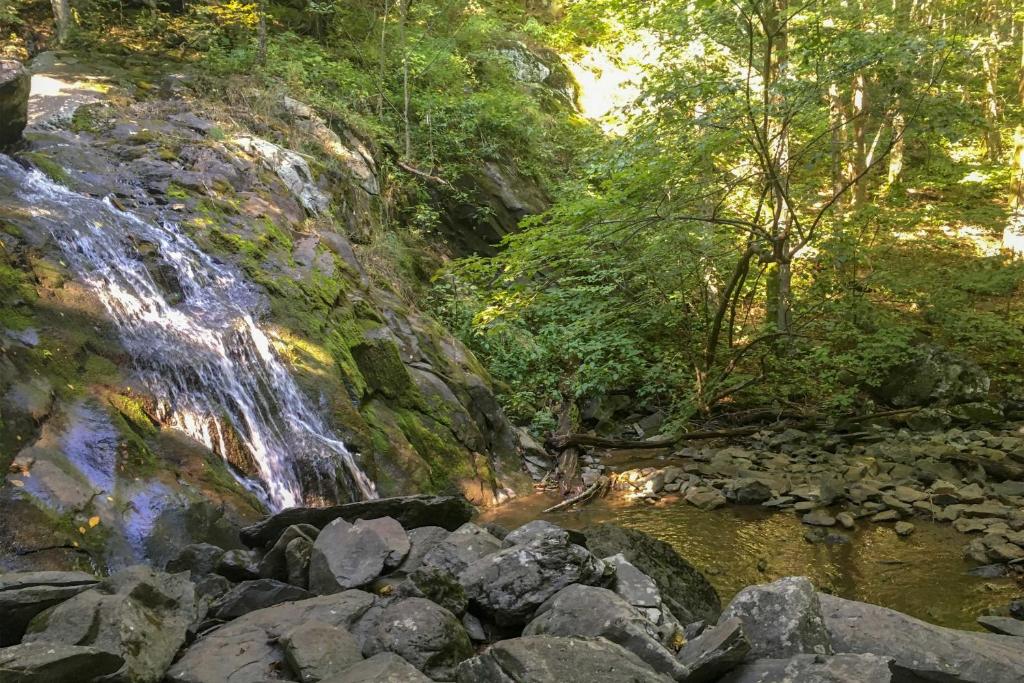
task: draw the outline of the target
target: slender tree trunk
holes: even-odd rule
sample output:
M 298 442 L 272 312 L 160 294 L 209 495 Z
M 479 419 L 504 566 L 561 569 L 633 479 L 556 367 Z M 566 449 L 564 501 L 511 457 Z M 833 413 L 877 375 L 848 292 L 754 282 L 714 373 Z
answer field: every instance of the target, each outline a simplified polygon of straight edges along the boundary
M 71 26 L 73 21 L 70 6 L 69 0 L 51 0 L 52 7 L 55 23 L 57 44 L 61 46 L 65 44 L 70 34 Z
M 259 65 L 264 65 L 267 59 L 268 39 L 266 12 L 266 0 L 259 0 L 258 7 L 258 23 L 257 30 L 258 44 L 257 61 Z
M 410 119 L 410 95 L 409 72 L 409 57 L 407 41 L 407 20 L 411 0 L 400 0 L 400 38 L 402 53 L 403 99 L 404 152 L 405 159 L 412 159 L 412 149 Z
M 377 109 L 378 117 L 383 117 L 384 112 L 385 100 L 384 95 L 387 76 L 386 70 L 387 66 L 386 46 L 387 24 L 392 3 L 388 0 L 384 0 L 380 37 L 378 71 L 378 86 Z
M 788 33 L 786 25 L 788 6 L 788 0 L 768 0 L 765 24 L 766 46 L 763 68 L 765 76 L 767 123 L 765 138 L 769 142 L 768 157 L 769 173 L 775 176 L 772 188 L 773 200 L 773 248 L 776 266 L 775 271 L 776 286 L 774 294 L 776 298 L 774 309 L 776 327 L 782 333 L 790 330 L 792 302 L 792 278 L 790 240 L 792 221 L 792 208 L 789 204 L 789 134 L 786 122 L 785 103 L 778 84 L 786 77 L 788 66 Z
M 998 85 L 999 59 L 998 48 L 1000 39 L 997 18 L 998 11 L 994 0 L 990 0 L 987 9 L 987 18 L 990 28 L 988 40 L 982 51 L 982 63 L 985 76 L 985 110 L 986 132 L 985 138 L 987 158 L 992 163 L 998 163 L 1002 155 L 1002 147 L 1000 125 L 1000 105 L 998 97 Z
M 831 178 L 833 194 L 839 193 L 844 183 L 843 162 L 843 149 L 845 145 L 845 113 L 842 98 L 837 84 L 832 83 L 829 87 L 828 95 L 829 105 L 830 146 Z
M 867 167 L 867 157 L 868 149 L 866 137 L 866 116 L 867 106 L 866 79 L 862 73 L 858 73 L 853 79 L 852 104 L 852 113 L 853 155 L 852 166 L 850 170 L 850 179 L 859 178 L 853 189 L 853 204 L 855 208 L 863 206 L 867 198 L 867 186 L 866 179 L 863 175 Z
M 887 183 L 890 189 L 899 183 L 902 175 L 904 158 L 904 138 L 906 122 L 903 114 L 900 108 L 900 103 L 898 100 L 896 104 L 897 109 L 894 115 L 892 124 L 894 140 L 889 154 Z

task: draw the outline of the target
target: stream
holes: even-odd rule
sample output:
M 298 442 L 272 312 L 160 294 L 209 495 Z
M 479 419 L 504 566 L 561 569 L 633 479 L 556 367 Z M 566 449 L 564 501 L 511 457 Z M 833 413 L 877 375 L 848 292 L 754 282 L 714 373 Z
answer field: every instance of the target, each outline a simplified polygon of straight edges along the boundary
M 741 588 L 791 575 L 806 575 L 822 590 L 847 598 L 885 606 L 941 626 L 981 631 L 975 618 L 1011 600 L 1019 593 L 1012 578 L 980 578 L 966 573 L 974 566 L 960 556 L 965 537 L 948 526 L 915 519 L 916 532 L 908 538 L 899 538 L 889 526 L 859 524 L 849 544 L 831 545 L 807 543 L 802 536 L 808 528 L 793 513 L 773 513 L 757 506 L 728 506 L 707 513 L 671 497 L 651 506 L 612 497 L 595 501 L 571 511 L 545 514 L 541 511 L 559 501 L 553 495 L 535 494 L 486 513 L 480 522 L 494 522 L 511 529 L 538 517 L 574 530 L 605 521 L 640 530 L 671 544 L 684 558 L 704 573 L 722 597 L 723 607 Z

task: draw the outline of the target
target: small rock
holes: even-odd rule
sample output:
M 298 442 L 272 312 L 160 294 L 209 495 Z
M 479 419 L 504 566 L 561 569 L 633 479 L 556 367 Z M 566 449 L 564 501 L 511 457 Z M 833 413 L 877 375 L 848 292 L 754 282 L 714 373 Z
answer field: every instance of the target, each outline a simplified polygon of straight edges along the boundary
M 709 487 L 693 487 L 688 489 L 684 497 L 685 501 L 704 511 L 709 511 L 725 505 L 727 501 L 725 497 L 719 490 Z
M 855 519 L 850 513 L 846 512 L 841 512 L 836 515 L 836 520 L 840 525 L 849 530 L 855 528 Z
M 877 523 L 893 522 L 901 519 L 900 513 L 895 510 L 885 510 L 872 516 L 870 521 Z
M 802 522 L 807 525 L 829 527 L 835 525 L 837 520 L 824 509 L 817 509 L 805 514 L 802 518 Z
M 1024 637 L 1024 622 L 1015 618 L 1010 617 L 988 616 L 982 616 L 977 619 L 978 623 L 990 632 L 1009 636 Z
M 894 529 L 897 535 L 902 537 L 906 537 L 912 534 L 915 529 L 915 525 L 911 523 L 902 521 L 895 524 Z

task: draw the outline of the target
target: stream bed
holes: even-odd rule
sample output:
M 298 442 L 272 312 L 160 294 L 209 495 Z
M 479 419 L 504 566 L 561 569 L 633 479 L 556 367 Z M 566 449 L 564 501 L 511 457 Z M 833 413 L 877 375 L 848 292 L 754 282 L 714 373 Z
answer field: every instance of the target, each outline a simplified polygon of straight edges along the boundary
M 961 558 L 961 549 L 968 538 L 948 526 L 915 519 L 916 531 L 906 539 L 897 536 L 890 525 L 859 524 L 850 543 L 838 545 L 812 544 L 802 538 L 808 528 L 792 513 L 768 511 L 756 506 L 729 506 L 706 513 L 673 497 L 665 498 L 656 505 L 640 504 L 617 497 L 594 501 L 576 510 L 546 514 L 541 511 L 559 501 L 555 496 L 537 493 L 483 514 L 481 522 L 495 522 L 511 529 L 533 519 L 546 519 L 573 530 L 606 521 L 641 530 L 672 545 L 679 554 L 704 573 L 718 591 L 724 605 L 743 587 L 791 575 L 808 575 L 819 589 L 847 598 L 885 606 L 938 625 L 980 631 L 975 618 L 1016 598 L 1022 591 L 1011 578 L 980 578 L 967 573 L 974 565 Z

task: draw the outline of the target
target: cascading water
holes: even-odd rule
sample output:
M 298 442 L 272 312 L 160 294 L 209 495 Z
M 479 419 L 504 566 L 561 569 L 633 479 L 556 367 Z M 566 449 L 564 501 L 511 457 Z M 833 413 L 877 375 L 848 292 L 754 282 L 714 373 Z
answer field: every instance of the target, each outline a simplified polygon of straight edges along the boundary
M 270 507 L 279 509 L 327 498 L 376 498 L 375 489 L 344 444 L 326 427 L 272 348 L 270 341 L 250 313 L 261 306 L 261 296 L 235 269 L 208 256 L 173 223 L 147 221 L 106 201 L 76 193 L 54 182 L 36 170 L 27 171 L 10 158 L 0 155 L 0 181 L 11 184 L 12 198 L 52 234 L 72 270 L 99 297 L 117 327 L 141 381 L 158 400 L 166 421 L 225 457 L 233 441 L 240 441 L 259 473 L 260 486 Z M 173 305 L 147 266 L 139 245 L 149 245 L 155 253 L 161 280 L 173 282 L 177 291 Z M 304 490 L 299 468 L 313 473 L 321 491 Z M 324 496 L 327 486 L 343 489 Z

